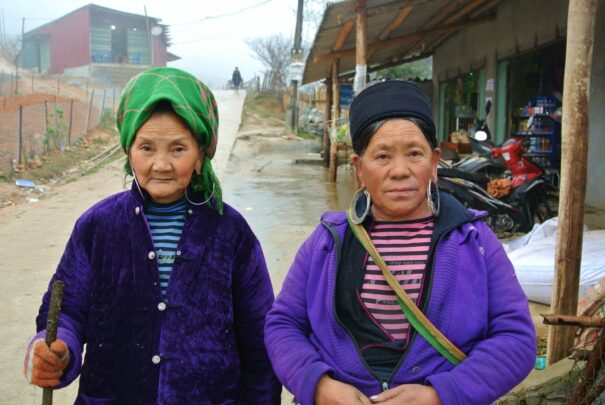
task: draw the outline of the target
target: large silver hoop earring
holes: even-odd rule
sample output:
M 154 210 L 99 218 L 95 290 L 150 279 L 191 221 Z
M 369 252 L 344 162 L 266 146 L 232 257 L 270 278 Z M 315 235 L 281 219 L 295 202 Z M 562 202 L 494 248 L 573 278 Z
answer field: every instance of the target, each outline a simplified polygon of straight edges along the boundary
M 131 164 L 131 168 L 134 182 L 137 188 L 139 193 L 144 201 L 146 201 L 146 198 L 143 192 L 142 191 L 140 186 L 136 177 L 136 173 L 135 172 L 133 168 L 132 170 L 132 166 Z
M 353 197 L 351 203 L 350 209 L 350 213 L 351 221 L 355 224 L 361 224 L 366 218 L 369 213 L 371 205 L 371 197 L 368 191 L 364 188 L 358 190 Z
M 200 206 L 205 204 L 211 199 L 212 199 L 215 193 L 215 185 L 213 184 L 212 192 L 210 196 L 204 201 L 200 203 L 196 203 L 191 200 L 188 196 L 187 191 L 187 189 L 185 189 L 185 197 L 187 201 L 191 204 L 196 206 Z
M 434 183 L 431 178 L 428 185 L 427 194 L 427 199 L 428 205 L 434 217 L 438 217 L 440 212 L 440 199 L 438 186 L 436 182 Z

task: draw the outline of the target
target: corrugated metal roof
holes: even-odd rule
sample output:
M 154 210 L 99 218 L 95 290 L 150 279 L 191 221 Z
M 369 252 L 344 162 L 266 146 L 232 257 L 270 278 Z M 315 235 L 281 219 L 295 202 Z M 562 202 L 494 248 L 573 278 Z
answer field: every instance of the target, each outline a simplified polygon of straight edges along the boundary
M 436 46 L 445 38 L 461 28 L 495 19 L 494 8 L 503 0 L 367 0 L 367 59 L 368 71 L 403 63 L 431 55 Z M 344 73 L 354 71 L 356 62 L 355 48 L 356 42 L 356 0 L 346 0 L 328 4 L 305 65 L 303 84 L 314 82 L 329 76 L 332 60 L 337 56 L 340 61 L 339 72 Z

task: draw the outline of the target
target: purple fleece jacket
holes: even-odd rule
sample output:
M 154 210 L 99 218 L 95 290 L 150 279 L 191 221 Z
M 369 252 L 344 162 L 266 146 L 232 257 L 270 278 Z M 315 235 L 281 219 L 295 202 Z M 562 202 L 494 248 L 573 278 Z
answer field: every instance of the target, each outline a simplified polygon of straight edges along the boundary
M 487 404 L 510 390 L 528 374 L 535 362 L 535 333 L 529 312 L 527 300 L 516 278 L 515 272 L 499 241 L 483 221 L 475 215 L 470 220 L 445 233 L 436 247 L 434 273 L 426 315 L 448 338 L 469 356 L 464 362 L 455 367 L 419 335 L 415 334 L 397 370 L 387 383 L 391 388 L 403 384 L 416 383 L 434 386 L 443 404 Z M 300 249 L 265 323 L 265 341 L 269 355 L 278 378 L 296 397 L 302 405 L 313 405 L 316 385 L 320 377 L 326 373 L 337 380 L 353 385 L 369 396 L 381 392 L 383 385 L 367 368 L 356 344 L 338 320 L 335 311 L 335 287 L 338 250 L 348 224 L 344 213 L 325 213 L 321 223 Z
M 279 404 L 281 387 L 274 374 L 263 343 L 264 319 L 273 301 L 273 291 L 260 245 L 245 220 L 232 208 L 225 203 L 223 216 L 207 206 L 189 205 L 165 300 L 161 295 L 156 254 L 143 210 L 144 201 L 137 191 L 126 191 L 108 198 L 91 208 L 78 220 L 53 279 L 61 279 L 66 283 L 57 336 L 67 342 L 72 359 L 62 380 L 66 386 L 81 373 L 77 404 Z M 37 329 L 43 337 L 49 301 L 48 292 L 44 297 L 37 321 Z M 86 343 L 86 357 L 82 366 L 82 351 Z M 196 193 L 190 193 L 191 198 L 204 198 Z

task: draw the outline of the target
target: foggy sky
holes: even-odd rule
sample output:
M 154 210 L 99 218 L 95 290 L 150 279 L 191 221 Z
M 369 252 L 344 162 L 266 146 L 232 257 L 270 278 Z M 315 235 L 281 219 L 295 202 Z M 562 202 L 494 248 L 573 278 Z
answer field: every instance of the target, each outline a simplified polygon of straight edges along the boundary
M 259 74 L 263 71 L 262 64 L 255 59 L 245 40 L 280 33 L 293 38 L 296 18 L 295 13 L 297 0 L 271 0 L 263 4 L 264 0 L 200 0 L 196 1 L 178 0 L 96 0 L 94 4 L 122 11 L 144 15 L 144 5 L 150 17 L 161 18 L 161 22 L 170 26 L 170 34 L 173 45 L 167 50 L 183 59 L 168 64 L 190 71 L 213 88 L 221 88 L 231 76 L 234 67 L 238 66 L 245 81 L 249 80 L 255 73 Z M 83 6 L 91 2 L 84 0 L 30 0 L 24 1 L 0 0 L 0 9 L 4 14 L 5 30 L 7 34 L 20 35 L 22 18 L 25 17 L 25 32 L 47 23 Z M 258 6 L 235 15 L 225 16 L 217 18 L 208 18 L 232 13 L 258 4 Z M 312 41 L 314 33 L 308 32 L 311 28 L 303 30 L 303 37 L 308 41 Z

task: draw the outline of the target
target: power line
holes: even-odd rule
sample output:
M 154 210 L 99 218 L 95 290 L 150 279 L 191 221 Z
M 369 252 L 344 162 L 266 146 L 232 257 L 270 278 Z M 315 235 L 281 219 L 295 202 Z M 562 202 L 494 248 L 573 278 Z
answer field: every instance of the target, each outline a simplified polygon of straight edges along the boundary
M 176 42 L 172 42 L 172 45 L 179 45 L 197 42 L 207 40 L 226 37 L 248 31 L 250 30 L 259 28 L 259 26 L 253 26 L 255 27 L 250 27 L 239 30 L 213 36 L 206 37 L 193 39 L 184 41 Z
M 190 22 L 167 24 L 171 26 L 171 27 L 178 26 L 197 24 L 204 21 L 216 19 L 233 16 L 239 14 L 268 3 L 273 0 L 265 0 L 255 4 L 235 11 L 227 13 L 211 16 L 204 17 L 198 20 Z

